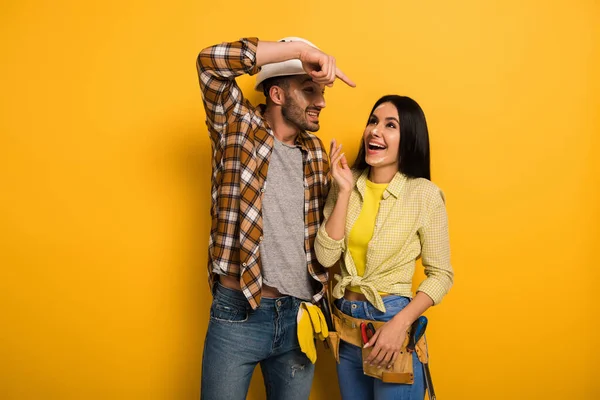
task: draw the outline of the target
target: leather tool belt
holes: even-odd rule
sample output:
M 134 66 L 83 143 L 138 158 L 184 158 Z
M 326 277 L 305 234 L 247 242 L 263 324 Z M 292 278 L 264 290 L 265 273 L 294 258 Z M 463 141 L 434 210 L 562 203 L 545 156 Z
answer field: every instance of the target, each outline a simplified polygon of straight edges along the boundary
M 361 348 L 363 362 L 369 355 L 374 348 L 363 349 L 363 345 L 360 327 L 361 322 L 372 323 L 376 331 L 383 326 L 385 322 L 360 319 L 351 317 L 343 313 L 332 303 L 332 318 L 335 331 L 330 331 L 327 341 L 338 364 L 339 362 L 339 342 L 342 340 L 350 344 Z M 364 374 L 381 380 L 390 383 L 412 384 L 414 381 L 412 354 L 406 350 L 406 347 L 411 333 L 409 328 L 406 339 L 398 356 L 391 369 L 380 368 L 363 363 L 363 370 Z M 425 336 L 422 336 L 415 346 L 415 350 L 419 359 L 423 363 L 428 363 L 428 354 Z

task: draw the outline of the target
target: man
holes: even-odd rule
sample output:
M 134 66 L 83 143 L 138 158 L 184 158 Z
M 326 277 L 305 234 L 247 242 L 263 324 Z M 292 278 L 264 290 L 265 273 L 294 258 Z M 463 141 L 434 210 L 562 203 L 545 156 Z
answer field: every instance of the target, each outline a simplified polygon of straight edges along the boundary
M 328 275 L 316 260 L 313 246 L 329 186 L 329 165 L 323 143 L 311 133 L 319 130 L 319 114 L 325 106 L 324 86 L 332 86 L 337 77 L 352 87 L 356 85 L 336 67 L 334 58 L 322 52 L 309 42 L 299 38 L 287 38 L 277 42 L 260 41 L 256 38 L 244 38 L 239 41 L 211 46 L 201 51 L 196 62 L 212 146 L 212 223 L 209 246 L 209 280 L 213 296 L 203 358 L 201 394 L 202 399 L 245 399 L 254 368 L 260 362 L 268 398 L 274 399 L 308 399 L 315 367 L 299 348 L 296 318 L 301 301 L 318 302 L 323 296 Z M 266 104 L 255 108 L 244 98 L 234 79 L 242 74 L 257 74 L 256 89 L 266 94 Z

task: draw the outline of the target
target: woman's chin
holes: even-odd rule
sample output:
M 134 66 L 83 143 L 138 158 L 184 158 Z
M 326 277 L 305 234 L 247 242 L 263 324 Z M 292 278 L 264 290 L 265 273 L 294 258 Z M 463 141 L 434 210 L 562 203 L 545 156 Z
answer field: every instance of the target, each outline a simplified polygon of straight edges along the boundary
M 385 164 L 385 157 L 377 156 L 367 156 L 366 158 L 366 162 L 369 166 L 373 167 L 377 167 L 381 166 Z

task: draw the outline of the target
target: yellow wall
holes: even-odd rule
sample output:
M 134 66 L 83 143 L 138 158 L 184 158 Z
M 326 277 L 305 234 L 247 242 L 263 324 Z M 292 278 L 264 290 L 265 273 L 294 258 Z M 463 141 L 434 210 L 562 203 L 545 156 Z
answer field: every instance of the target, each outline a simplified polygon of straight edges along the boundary
M 353 90 L 340 84 L 328 91 L 321 135 L 325 142 L 337 137 L 353 158 L 369 108 L 379 96 L 394 92 L 411 96 L 422 104 L 430 124 L 434 180 L 447 194 L 456 285 L 442 304 L 429 312 L 432 374 L 440 399 L 600 399 L 597 305 L 599 257 L 592 247 L 599 245 L 600 164 L 597 158 L 600 129 L 599 3 L 591 0 L 567 1 L 327 1 L 314 3 L 229 1 L 226 7 L 219 1 L 4 1 L 0 7 L 0 207 L 0 399 L 198 399 L 202 349 L 209 308 L 205 266 L 209 208 L 210 151 L 195 68 L 195 55 L 204 46 L 249 35 L 271 40 L 290 35 L 304 36 L 336 56 L 340 66 L 359 86 Z M 334 368 L 328 353 L 320 352 L 312 399 L 338 398 Z M 255 375 L 249 399 L 264 398 L 260 375 Z M 248 90 L 253 79 L 244 78 L 240 83 Z

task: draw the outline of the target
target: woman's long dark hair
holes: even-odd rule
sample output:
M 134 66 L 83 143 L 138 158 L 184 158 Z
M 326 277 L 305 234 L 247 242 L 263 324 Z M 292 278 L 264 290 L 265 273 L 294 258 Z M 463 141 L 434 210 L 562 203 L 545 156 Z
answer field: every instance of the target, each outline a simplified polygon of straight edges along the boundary
M 388 95 L 379 99 L 372 108 L 369 119 L 376 108 L 383 103 L 391 103 L 396 107 L 399 116 L 400 134 L 400 140 L 398 156 L 399 158 L 399 171 L 407 176 L 411 178 L 425 178 L 430 180 L 430 151 L 428 130 L 425 115 L 423 111 L 416 101 L 408 97 L 395 95 Z M 360 148 L 354 164 L 352 168 L 361 171 L 369 167 L 366 161 L 364 140 L 362 138 Z

